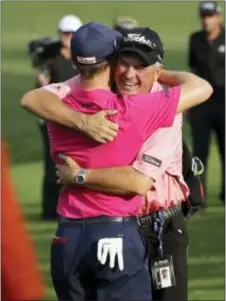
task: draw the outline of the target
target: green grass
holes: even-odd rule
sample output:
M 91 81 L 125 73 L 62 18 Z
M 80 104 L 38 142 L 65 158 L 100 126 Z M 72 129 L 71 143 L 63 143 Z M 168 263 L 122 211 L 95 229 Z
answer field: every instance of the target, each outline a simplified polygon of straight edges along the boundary
M 49 249 L 51 237 L 55 229 L 55 223 L 44 223 L 39 220 L 40 210 L 42 167 L 41 161 L 42 157 L 41 139 L 36 124 L 36 118 L 22 111 L 19 105 L 20 98 L 25 92 L 34 87 L 34 73 L 26 53 L 26 46 L 29 40 L 34 36 L 40 37 L 48 35 L 55 35 L 56 24 L 61 16 L 65 14 L 77 14 L 85 22 L 92 20 L 99 20 L 111 26 L 112 18 L 118 15 L 129 15 L 136 18 L 141 26 L 149 26 L 158 31 L 164 42 L 166 51 L 165 64 L 167 68 L 178 69 L 182 70 L 187 69 L 187 43 L 189 34 L 200 27 L 197 15 L 197 2 L 86 2 L 35 2 L 1 2 L 2 14 L 2 61 L 1 65 L 2 77 L 2 134 L 8 143 L 13 164 L 12 172 L 22 205 L 28 220 L 28 226 L 37 249 L 40 266 L 44 273 L 47 292 L 47 299 L 54 299 L 49 273 Z M 217 151 L 213 140 L 211 152 L 210 164 L 208 172 L 209 182 L 209 209 L 197 220 L 189 221 L 190 242 L 189 249 L 189 292 L 190 300 L 224 300 L 224 210 L 217 198 L 219 190 L 220 169 Z M 185 129 L 186 136 L 189 140 L 189 128 Z

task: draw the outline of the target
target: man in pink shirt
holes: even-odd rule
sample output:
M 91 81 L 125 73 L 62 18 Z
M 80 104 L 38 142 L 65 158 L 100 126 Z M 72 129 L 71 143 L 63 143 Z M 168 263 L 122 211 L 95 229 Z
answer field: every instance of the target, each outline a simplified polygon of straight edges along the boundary
M 147 199 L 145 211 L 146 214 L 171 207 L 173 211 L 174 207 L 176 215 L 172 217 L 172 222 L 169 224 L 174 228 L 167 227 L 166 238 L 164 241 L 164 250 L 166 253 L 170 251 L 173 256 L 177 287 L 159 291 L 153 290 L 153 299 L 157 300 L 170 300 L 174 297 L 174 300 L 187 300 L 187 277 L 186 273 L 187 269 L 187 235 L 186 226 L 181 211 L 180 205 L 182 201 L 186 200 L 189 193 L 189 189 L 184 181 L 182 174 L 182 116 L 178 115 L 175 120 L 172 128 L 160 129 L 145 142 L 136 160 L 133 164 L 133 168 L 155 180 L 151 190 L 147 195 Z M 151 250 L 155 250 L 155 235 L 152 230 L 150 225 L 146 230 L 144 234 L 149 237 L 149 242 L 151 245 Z M 155 84 L 152 88 L 152 92 L 162 89 L 161 85 Z M 151 253 L 151 259 L 156 254 Z M 111 181 L 115 180 L 112 178 L 107 178 Z M 168 243 L 167 238 L 171 238 Z M 94 184 L 101 185 L 99 182 Z M 177 232 L 178 229 L 181 233 Z
M 64 85 L 48 85 L 44 89 L 61 96 L 68 85 L 73 91 L 66 96 L 62 96 L 62 101 L 75 110 L 85 113 L 92 113 L 101 109 L 117 109 L 118 113 L 114 120 L 118 123 L 120 128 L 117 138 L 109 144 L 98 144 L 84 135 L 71 131 L 67 128 L 51 123 L 49 125 L 50 146 L 53 159 L 56 163 L 60 163 L 59 154 L 63 153 L 78 160 L 85 168 L 106 167 L 110 165 L 117 166 L 131 163 L 136 155 L 143 141 L 161 126 L 171 126 L 179 98 L 179 87 L 170 90 L 168 94 L 160 93 L 117 98 L 107 87 L 108 81 L 106 75 L 102 72 L 104 76 L 101 80 L 101 87 L 104 86 L 104 78 L 106 82 L 106 90 L 90 90 L 98 87 L 97 81 L 93 87 L 90 82 L 101 76 L 100 70 L 94 77 L 86 76 L 89 65 L 96 64 L 95 52 L 89 53 L 81 47 L 83 36 L 90 41 L 91 35 L 96 37 L 96 31 L 103 30 L 95 25 L 82 27 L 77 32 L 72 40 L 72 54 L 78 62 L 77 66 L 80 73 L 80 77 L 73 78 Z M 137 195 L 129 196 L 114 196 L 88 189 L 75 188 L 71 186 L 62 192 L 59 199 L 58 212 L 63 223 L 74 220 L 76 226 L 85 222 L 93 224 L 91 229 L 87 226 L 91 236 L 87 236 L 87 248 L 90 253 L 93 243 L 104 237 L 116 237 L 123 236 L 124 255 L 124 270 L 116 273 L 110 272 L 106 266 L 103 271 L 95 267 L 95 261 L 91 261 L 82 251 L 81 258 L 86 258 L 87 272 L 83 272 L 83 277 L 88 277 L 88 273 L 93 270 L 94 276 L 89 278 L 94 281 L 100 278 L 108 280 L 108 285 L 104 285 L 103 281 L 98 280 L 98 285 L 88 292 L 94 297 L 95 291 L 101 295 L 98 299 L 106 298 L 111 299 L 113 292 L 120 299 L 128 298 L 132 300 L 138 299 L 147 300 L 151 298 L 150 292 L 148 271 L 146 267 L 147 261 L 139 258 L 145 258 L 146 249 L 139 236 L 136 225 L 136 214 L 141 204 L 141 197 Z M 56 291 L 60 298 L 66 298 L 61 293 L 59 289 L 63 277 L 59 272 L 59 252 L 53 244 L 52 253 L 52 267 L 53 279 Z M 73 240 L 80 236 L 80 231 L 76 234 L 77 228 L 74 228 L 74 237 L 67 233 L 65 238 Z M 130 254 L 131 245 L 139 252 L 138 257 Z M 80 273 L 77 261 L 73 263 L 75 274 Z M 119 291 L 121 277 L 128 279 Z M 99 224 L 108 223 L 107 229 L 100 229 Z M 80 183 L 80 176 L 86 176 L 81 170 L 76 182 Z M 120 221 L 129 225 L 121 229 Z M 140 283 L 140 289 L 135 288 L 135 283 Z M 62 224 L 58 229 L 57 234 L 62 231 Z M 73 252 L 78 252 L 75 242 Z M 124 146 L 125 140 L 128 148 L 125 152 Z M 113 156 L 118 152 L 120 156 Z M 84 58 L 85 53 L 89 58 Z M 86 34 L 87 28 L 90 33 Z M 108 39 L 111 32 L 109 30 Z M 82 49 L 81 53 L 78 45 Z M 114 284 L 117 279 L 118 284 Z M 73 288 L 76 293 L 77 288 Z M 79 243 L 84 244 L 83 240 Z M 110 55 L 107 52 L 106 57 Z
M 114 274 L 105 267 L 104 274 L 94 270 L 95 276 L 108 279 L 108 286 L 101 289 L 93 283 L 95 292 L 110 299 L 112 293 L 118 297 L 131 300 L 140 299 L 149 299 L 148 283 L 146 263 L 143 259 L 145 249 L 137 237 L 136 225 L 134 217 L 140 205 L 140 201 L 137 196 L 121 197 L 113 197 L 102 193 L 98 194 L 82 187 L 77 189 L 69 186 L 62 194 L 58 210 L 62 217 L 56 236 L 54 240 L 52 259 L 56 267 L 58 262 L 58 270 L 52 271 L 54 275 L 55 286 L 59 298 L 62 299 L 70 292 L 61 283 L 61 289 L 59 283 L 68 280 L 59 271 L 59 250 L 69 248 L 70 242 L 76 244 L 78 232 L 76 236 L 76 228 L 65 230 L 67 224 L 81 225 L 85 223 L 92 224 L 92 233 L 95 232 L 95 241 L 98 240 L 98 234 L 102 237 L 111 237 L 123 235 L 125 257 L 125 268 L 122 272 Z M 85 86 L 81 77 L 60 85 L 55 85 L 45 88 L 49 91 L 43 94 L 47 96 L 64 93 L 62 101 L 72 108 L 84 113 L 89 113 L 104 109 L 118 109 L 118 121 L 120 128 L 118 136 L 111 144 L 97 145 L 81 134 L 70 131 L 56 125 L 50 125 L 50 134 L 53 156 L 57 163 L 59 153 L 63 152 L 73 158 L 79 158 L 79 163 L 88 168 L 103 167 L 107 165 L 115 165 L 130 164 L 137 153 L 139 143 L 159 127 L 161 121 L 163 127 L 169 124 L 164 120 L 167 116 L 168 122 L 171 117 L 169 107 L 174 106 L 173 102 L 169 104 L 165 101 L 178 96 L 173 96 L 175 88 L 159 93 L 153 93 L 154 97 L 144 95 L 140 95 L 137 102 L 135 96 L 127 98 L 120 98 L 114 103 L 115 98 L 107 91 L 93 91 L 89 76 Z M 189 94 L 190 86 L 182 77 L 181 84 L 182 92 L 179 103 L 186 108 L 200 101 L 204 101 L 207 94 L 211 93 L 211 88 L 199 78 L 200 84 L 206 86 L 206 90 L 199 95 L 198 100 L 188 96 L 190 104 L 188 104 L 187 94 Z M 97 56 L 86 52 L 86 57 L 78 52 L 75 57 L 81 74 L 87 75 L 87 67 L 80 64 L 86 65 L 97 64 Z M 78 282 L 76 277 L 76 288 L 70 280 L 71 293 L 79 294 L 80 298 L 84 298 L 83 292 L 91 292 L 91 288 L 84 290 L 84 283 L 80 280 L 81 289 L 78 293 Z M 76 176 L 76 184 L 82 184 L 87 172 L 82 170 Z M 115 284 L 117 277 L 121 278 L 123 276 L 128 280 L 120 290 Z M 61 268 L 71 268 L 70 257 L 65 256 L 67 252 L 63 254 L 66 260 Z M 42 92 L 28 93 L 23 100 L 35 96 L 43 97 Z M 107 153 L 111 156 L 111 148 L 116 152 L 120 151 L 120 157 L 113 156 L 104 158 Z M 77 272 L 74 276 L 79 277 L 79 268 L 73 261 L 73 272 Z M 127 247 L 133 247 L 135 252 L 131 257 L 127 251 Z M 119 222 L 128 223 L 129 229 L 121 228 Z M 109 31 L 105 30 L 105 36 L 108 40 L 105 49 L 109 46 Z M 121 141 L 122 139 L 127 141 L 128 148 L 125 153 L 124 145 Z M 149 60 L 158 55 L 153 52 L 147 56 Z M 64 244 L 66 248 L 54 246 L 56 242 Z M 101 78 L 102 87 L 108 78 Z M 84 274 L 80 276 L 86 275 L 86 281 L 89 277 L 94 280 L 92 275 Z M 100 228 L 100 224 L 107 222 L 105 228 Z M 160 110 L 155 107 L 155 101 L 160 106 Z M 90 261 L 87 265 L 88 271 L 92 265 Z M 87 237 L 87 246 L 89 250 L 90 241 Z M 150 100 L 152 105 L 149 112 L 148 107 Z M 70 300 L 76 300 L 71 296 L 67 295 Z M 163 77 L 167 81 L 167 71 Z M 75 86 L 79 79 L 79 87 Z M 96 38 L 93 32 L 91 38 Z M 139 256 L 134 256 L 139 250 Z M 104 45 L 97 44 L 97 48 Z M 159 114 L 158 118 L 152 114 Z M 73 252 L 78 251 L 75 246 Z M 104 43 L 103 36 L 100 42 Z M 69 94 L 66 90 L 69 85 Z M 161 109 L 161 101 L 164 105 Z M 136 127 L 131 126 L 134 122 Z M 78 42 L 74 44 L 81 46 Z M 93 45 L 98 42 L 93 41 Z M 79 29 L 75 36 L 80 32 Z
M 144 205 L 140 213 L 147 214 L 170 208 L 175 211 L 175 215 L 171 217 L 169 224 L 166 228 L 163 240 L 164 255 L 169 254 L 173 256 L 175 276 L 176 278 L 176 287 L 173 287 L 161 290 L 152 290 L 153 300 L 171 300 L 170 298 L 174 297 L 174 300 L 187 301 L 187 249 L 188 239 L 186 226 L 180 205 L 182 201 L 186 201 L 189 194 L 189 189 L 182 176 L 182 116 L 178 114 L 171 128 L 161 129 L 157 130 L 143 145 L 136 159 L 132 165 L 133 168 L 144 175 L 155 180 L 150 191 L 146 194 Z M 151 247 L 150 258 L 152 259 L 156 257 L 156 235 L 153 231 L 151 224 L 148 224 L 142 232 L 147 239 Z M 114 179 L 110 174 L 106 181 L 111 181 L 111 184 L 105 186 L 102 181 L 95 181 L 95 174 L 99 170 L 93 170 L 92 185 L 97 185 L 101 191 L 100 184 L 104 185 L 104 189 L 110 189 L 109 193 L 112 189 L 112 182 L 114 183 Z M 113 189 L 119 189 L 126 194 L 135 192 L 133 188 L 129 189 L 129 183 L 133 184 L 129 177 L 126 184 L 123 188 L 123 183 Z M 75 167 L 69 159 L 68 165 L 66 170 L 71 176 L 75 174 L 80 167 Z M 58 173 L 61 177 L 65 177 L 64 171 L 61 166 L 58 166 Z M 156 89 L 159 89 L 158 85 L 154 85 L 152 92 Z M 89 188 L 89 180 L 88 176 L 86 184 Z M 121 178 L 119 169 L 117 176 Z M 99 180 L 103 168 L 99 173 Z M 141 219 L 142 225 L 144 221 Z

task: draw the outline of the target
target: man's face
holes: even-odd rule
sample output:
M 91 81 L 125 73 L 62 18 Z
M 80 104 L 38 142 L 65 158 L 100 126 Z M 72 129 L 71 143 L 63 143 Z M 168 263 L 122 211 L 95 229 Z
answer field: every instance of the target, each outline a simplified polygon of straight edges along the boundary
M 67 48 L 70 48 L 70 42 L 73 35 L 73 32 L 59 32 L 59 37 L 62 45 Z
M 210 33 L 214 31 L 221 23 L 221 18 L 220 14 L 216 14 L 209 16 L 205 16 L 201 17 L 201 21 L 202 27 L 207 33 Z
M 128 55 L 123 55 L 118 57 L 115 70 L 115 81 L 117 89 L 120 94 L 128 95 L 132 95 L 142 93 L 148 93 L 151 89 L 155 81 L 157 81 L 163 67 L 158 67 L 154 65 L 146 67 L 143 63 L 137 56 L 132 55 L 126 56 Z
M 167 270 L 163 270 L 162 273 L 162 275 L 164 279 L 168 278 L 168 274 Z

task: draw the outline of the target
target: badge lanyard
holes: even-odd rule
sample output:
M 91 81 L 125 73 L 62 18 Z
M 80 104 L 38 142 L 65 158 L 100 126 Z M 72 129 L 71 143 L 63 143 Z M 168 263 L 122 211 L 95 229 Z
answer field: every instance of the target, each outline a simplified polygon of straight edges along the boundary
M 159 211 L 156 214 L 156 218 L 154 222 L 154 231 L 157 235 L 157 239 L 158 251 L 160 257 L 162 258 L 163 256 L 163 239 L 162 239 L 164 223 L 164 216 L 163 212 Z
M 152 263 L 151 267 L 152 283 L 155 290 L 163 289 L 177 285 L 176 284 L 173 263 L 172 255 L 164 255 L 163 252 L 163 232 L 165 221 L 165 217 L 164 213 L 165 212 L 160 211 L 156 212 L 155 217 L 153 223 L 153 231 L 157 236 L 157 247 L 158 257 L 153 260 Z M 163 276 L 163 270 L 165 270 L 165 274 Z

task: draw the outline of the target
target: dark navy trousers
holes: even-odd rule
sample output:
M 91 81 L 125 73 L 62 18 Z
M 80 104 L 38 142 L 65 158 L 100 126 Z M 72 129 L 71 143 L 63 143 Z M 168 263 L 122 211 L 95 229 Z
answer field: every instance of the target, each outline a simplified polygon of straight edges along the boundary
M 150 278 L 148 268 L 148 247 L 145 240 L 138 231 L 136 221 L 112 222 L 105 222 L 76 224 L 70 223 L 59 223 L 55 236 L 53 238 L 51 248 L 51 274 L 54 287 L 58 300 L 63 301 L 82 301 L 87 300 L 110 301 L 138 301 L 150 301 L 151 297 Z M 103 267 L 97 260 L 97 241 L 102 238 L 118 237 L 119 236 L 123 237 L 124 270 L 120 271 L 118 268 L 110 269 L 108 261 Z

